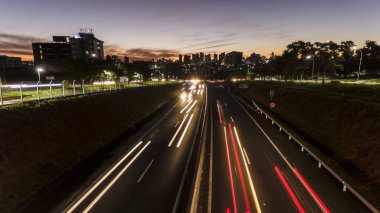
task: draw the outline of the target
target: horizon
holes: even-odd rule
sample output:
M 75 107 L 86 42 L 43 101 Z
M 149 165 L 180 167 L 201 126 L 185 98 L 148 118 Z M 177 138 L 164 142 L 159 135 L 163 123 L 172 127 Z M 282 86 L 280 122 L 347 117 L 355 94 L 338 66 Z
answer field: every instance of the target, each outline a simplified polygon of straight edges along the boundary
M 197 0 L 190 2 L 181 2 L 170 0 L 157 2 L 152 0 L 147 0 L 136 2 L 123 2 L 118 0 L 106 1 L 99 0 L 75 2 L 71 0 L 65 2 L 38 0 L 31 2 L 24 0 L 8 1 L 0 8 L 1 17 L 0 25 L 0 54 L 4 55 L 20 57 L 24 60 L 33 60 L 32 49 L 32 42 L 45 41 L 51 41 L 52 35 L 65 35 L 72 36 L 82 27 L 92 28 L 96 37 L 104 41 L 105 55 L 127 56 L 132 60 L 147 60 L 164 58 L 175 59 L 180 54 L 184 55 L 198 52 L 215 53 L 238 51 L 243 52 L 245 57 L 254 52 L 267 56 L 272 52 L 279 54 L 285 49 L 287 44 L 300 40 L 313 42 L 330 40 L 339 43 L 343 41 L 352 40 L 359 46 L 363 46 L 366 40 L 378 41 L 380 34 L 376 21 L 380 19 L 380 1 L 373 0 L 349 1 L 338 0 L 332 1 L 323 0 L 318 2 L 291 0 L 285 1 L 273 0 L 269 2 L 254 2 L 246 0 L 241 0 L 233 2 L 210 0 L 205 2 Z M 57 6 L 62 11 L 70 11 L 69 15 L 62 15 L 56 11 Z

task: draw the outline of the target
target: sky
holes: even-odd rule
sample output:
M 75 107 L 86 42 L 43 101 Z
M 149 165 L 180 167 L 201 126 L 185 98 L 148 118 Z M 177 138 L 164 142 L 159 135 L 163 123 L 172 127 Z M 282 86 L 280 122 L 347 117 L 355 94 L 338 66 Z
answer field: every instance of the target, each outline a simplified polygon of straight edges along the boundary
M 180 54 L 186 54 L 198 52 L 215 53 L 234 51 L 242 51 L 246 56 L 254 52 L 267 55 L 272 52 L 281 53 L 290 42 L 301 40 L 314 42 L 331 40 L 337 42 L 352 40 L 360 46 L 367 40 L 380 41 L 380 0 L 185 0 L 64 0 L 0 0 L 0 55 L 20 56 L 25 60 L 32 60 L 32 42 L 39 41 L 51 41 L 53 35 L 73 35 L 78 32 L 80 28 L 92 28 L 97 38 L 103 40 L 106 54 L 115 54 L 121 57 L 127 55 L 133 60 L 145 59 L 170 58 L 176 57 Z

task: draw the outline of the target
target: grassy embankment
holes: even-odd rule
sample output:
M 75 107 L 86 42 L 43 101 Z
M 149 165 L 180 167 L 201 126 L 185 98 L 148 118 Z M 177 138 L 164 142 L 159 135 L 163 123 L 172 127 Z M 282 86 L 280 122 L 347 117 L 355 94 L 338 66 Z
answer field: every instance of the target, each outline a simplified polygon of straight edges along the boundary
M 116 138 L 163 105 L 179 93 L 178 85 L 165 85 L 154 87 L 144 87 L 104 94 L 97 94 L 53 100 L 12 105 L 0 109 L 0 212 L 7 212 L 33 195 L 44 186 L 49 183 L 81 161 Z
M 363 85 L 333 84 L 320 85 L 308 84 L 267 82 L 252 82 L 249 89 L 239 89 L 240 94 L 249 100 L 253 99 L 268 110 L 270 100 L 269 93 L 270 89 L 274 89 L 275 93 L 274 99 L 276 106 L 273 115 L 288 126 L 294 129 L 304 137 L 308 144 L 308 147 L 313 150 L 340 175 L 371 200 L 375 204 L 380 204 L 380 159 L 379 155 L 380 151 L 380 86 Z

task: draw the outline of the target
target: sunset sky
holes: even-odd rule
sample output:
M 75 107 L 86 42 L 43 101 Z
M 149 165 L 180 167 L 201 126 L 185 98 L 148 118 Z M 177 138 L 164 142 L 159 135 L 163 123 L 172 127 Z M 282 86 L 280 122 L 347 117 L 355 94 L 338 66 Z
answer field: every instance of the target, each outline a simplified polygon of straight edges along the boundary
M 106 54 L 127 55 L 134 59 L 144 59 L 176 57 L 180 53 L 184 54 L 202 51 L 206 53 L 235 51 L 242 51 L 246 55 L 256 52 L 263 54 L 268 54 L 273 51 L 279 54 L 291 41 L 302 40 L 313 42 L 331 40 L 337 42 L 345 40 L 352 40 L 361 45 L 367 40 L 380 41 L 380 0 L 189 0 L 185 1 L 177 0 L 79 0 L 2 0 L 0 10 L 0 55 L 21 56 L 26 60 L 32 58 L 31 43 L 35 41 L 50 41 L 52 35 L 74 35 L 82 27 L 93 28 L 96 37 L 104 41 Z

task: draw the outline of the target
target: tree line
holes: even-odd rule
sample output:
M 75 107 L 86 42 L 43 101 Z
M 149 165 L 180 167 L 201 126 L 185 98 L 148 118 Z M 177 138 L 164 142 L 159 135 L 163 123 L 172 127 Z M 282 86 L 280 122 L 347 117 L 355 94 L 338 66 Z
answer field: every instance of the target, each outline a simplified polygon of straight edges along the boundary
M 339 44 L 332 41 L 310 43 L 312 42 L 299 41 L 293 42 L 288 45 L 281 55 L 276 56 L 272 53 L 270 57 L 261 56 L 260 54 L 253 53 L 248 59 L 253 64 L 249 72 L 255 77 L 265 78 L 269 77 L 275 77 L 279 79 L 289 80 L 300 79 L 319 79 L 321 76 L 323 83 L 326 77 L 335 77 L 344 78 L 360 76 L 371 77 L 378 77 L 380 74 L 380 46 L 374 41 L 367 40 L 364 46 L 360 48 L 352 41 L 344 41 Z

